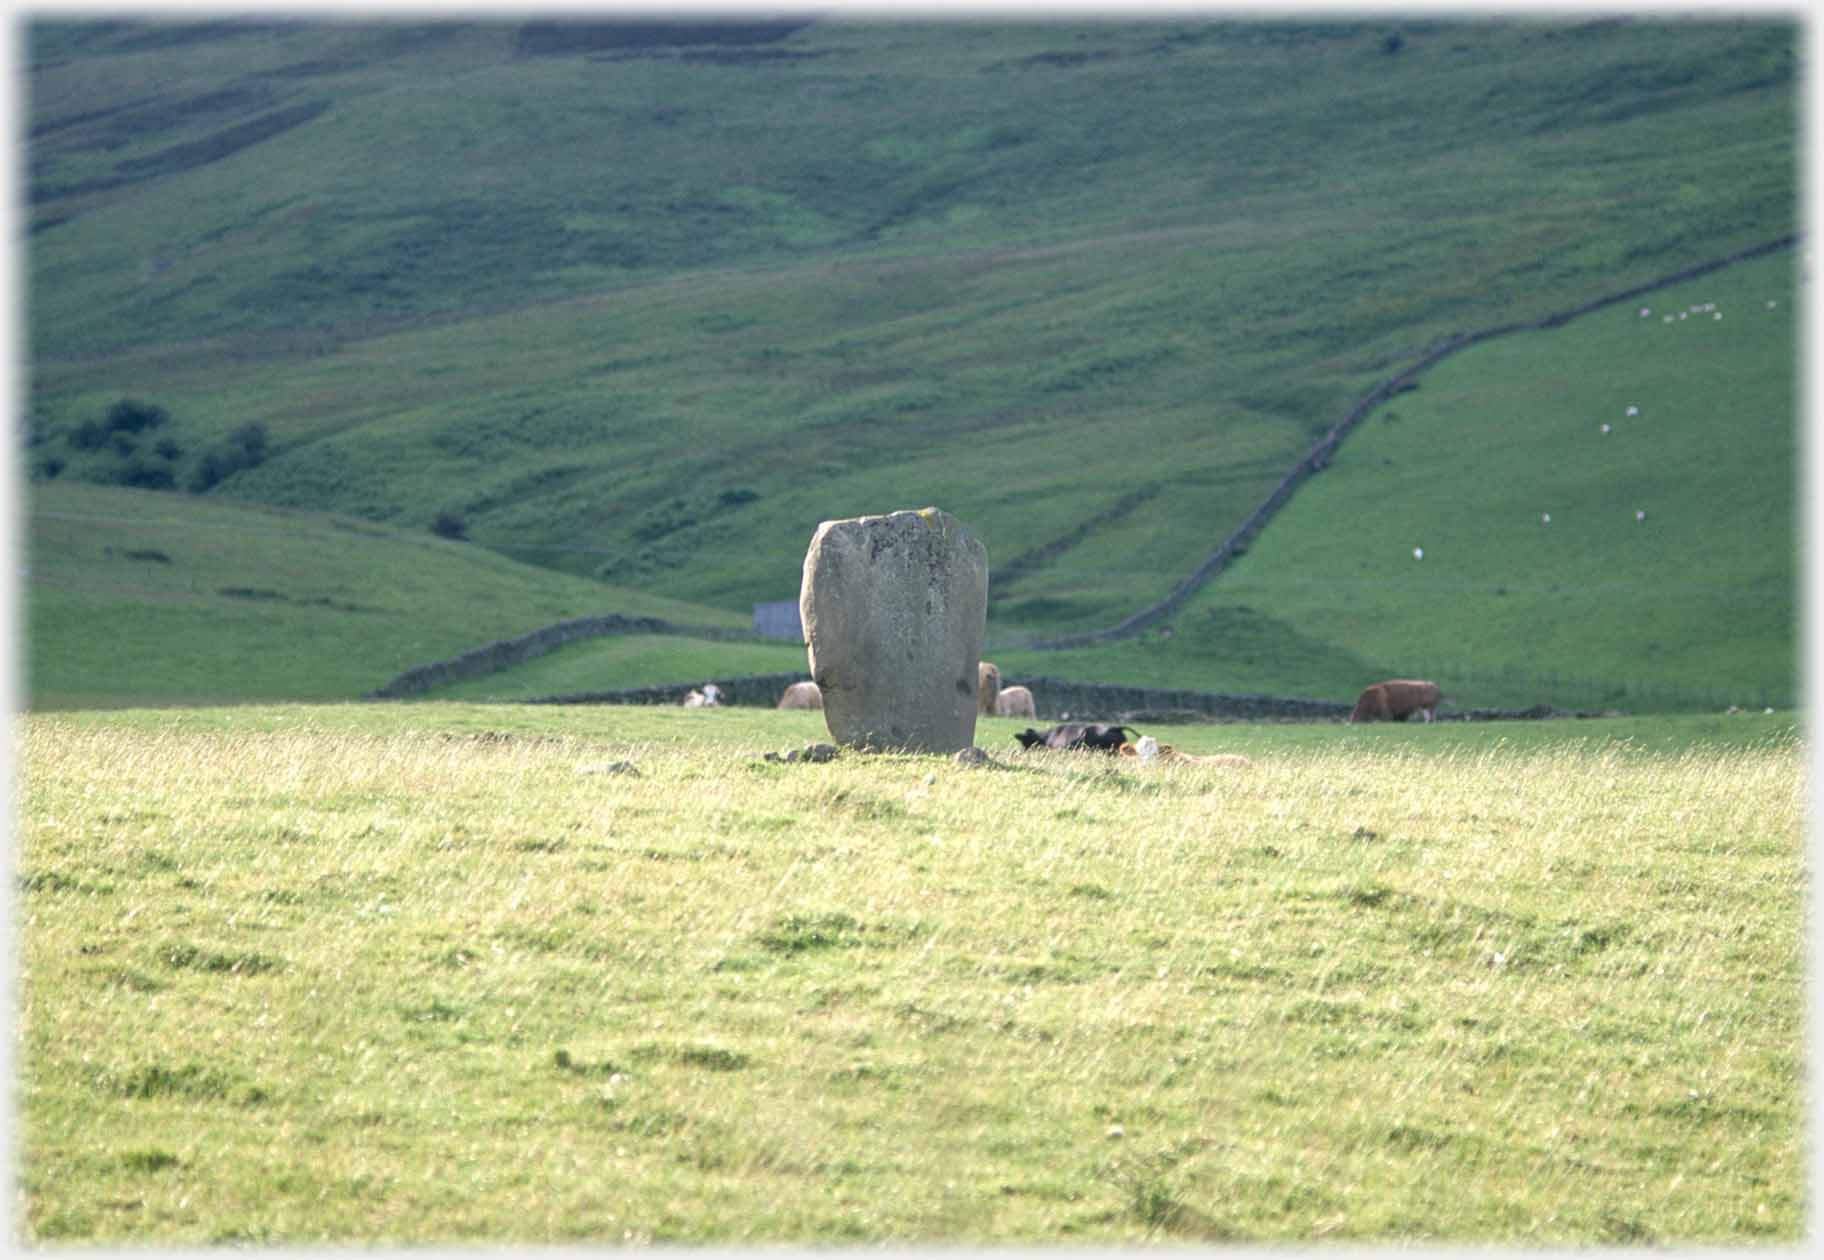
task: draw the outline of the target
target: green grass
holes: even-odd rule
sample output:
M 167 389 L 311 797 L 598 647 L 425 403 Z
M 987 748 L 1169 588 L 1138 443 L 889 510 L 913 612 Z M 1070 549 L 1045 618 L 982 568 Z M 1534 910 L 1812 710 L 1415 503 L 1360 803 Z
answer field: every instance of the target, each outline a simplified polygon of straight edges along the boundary
M 1451 357 L 1370 417 L 1241 558 L 1174 616 L 1169 640 L 1156 633 L 1112 647 L 1052 654 L 996 648 L 1003 670 L 1161 685 L 1196 677 L 1207 690 L 1344 698 L 1380 676 L 1433 676 L 1459 708 L 1555 705 L 1637 711 L 1792 705 L 1796 695 L 1796 423 L 1793 259 L 1775 254 L 1581 318 L 1559 329 L 1495 339 Z
M 754 755 L 819 737 L 816 713 L 418 704 L 135 710 L 21 718 L 19 1224 L 28 1244 L 621 1243 L 959 1243 L 1112 1245 L 1333 1240 L 1546 1246 L 1795 1244 L 1804 1231 L 1802 746 L 1788 716 L 1747 718 L 1719 741 L 1705 719 L 1419 728 L 1158 728 L 1179 747 L 1247 752 L 1251 767 L 1218 771 L 1011 752 L 997 723 L 977 732 L 998 765 L 970 771 L 941 758 L 845 755 L 826 765 L 770 765 Z
M 800 644 L 710 641 L 683 636 L 626 635 L 589 640 L 568 645 L 517 668 L 466 682 L 436 688 L 427 694 L 440 701 L 509 701 L 584 694 L 626 687 L 703 682 L 740 675 L 807 671 L 806 649 Z
M 34 709 L 355 698 L 411 668 L 572 617 L 612 613 L 661 617 L 684 625 L 744 626 L 746 618 L 508 561 L 484 549 L 344 518 L 69 483 L 32 487 L 22 551 L 23 698 Z
M 751 601 L 791 597 L 804 545 L 820 519 L 936 503 L 971 525 L 998 558 L 1045 555 L 996 596 L 995 628 L 1012 635 L 1110 624 L 1169 591 L 1366 389 L 1446 334 L 1544 314 L 1794 230 L 1795 34 L 1793 23 L 1256 21 L 935 23 L 823 20 L 765 47 L 602 57 L 517 55 L 513 26 L 31 24 L 34 234 L 28 263 L 35 469 L 62 458 L 62 477 L 107 481 L 153 454 L 73 451 L 67 437 L 124 395 L 167 406 L 179 485 L 234 428 L 256 419 L 271 431 L 271 458 L 224 481 L 213 495 L 425 529 L 440 511 L 462 512 L 476 541 L 517 558 L 743 614 Z M 251 121 L 327 102 L 313 119 L 201 165 L 183 163 Z

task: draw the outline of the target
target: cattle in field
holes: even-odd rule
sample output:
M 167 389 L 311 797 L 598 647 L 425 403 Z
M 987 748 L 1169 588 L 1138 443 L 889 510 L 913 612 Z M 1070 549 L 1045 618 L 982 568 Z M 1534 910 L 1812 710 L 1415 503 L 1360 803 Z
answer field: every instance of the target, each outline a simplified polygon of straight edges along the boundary
M 783 710 L 789 709 L 802 710 L 821 710 L 823 706 L 821 691 L 814 681 L 799 681 L 789 685 L 784 691 L 775 708 Z
M 1016 734 L 1015 738 L 1027 749 L 1042 748 L 1057 750 L 1094 750 L 1113 754 L 1118 751 L 1127 732 L 1140 733 L 1122 725 L 1076 722 L 1057 725 L 1042 733 L 1031 728 Z
M 1424 722 L 1434 721 L 1441 698 L 1440 688 L 1432 681 L 1398 679 L 1372 684 L 1362 691 L 1349 717 L 1348 722 L 1387 720 L 1403 722 L 1416 713 L 1422 714 Z
M 995 699 L 993 711 L 995 716 L 1012 717 L 1022 716 L 1036 719 L 1036 707 L 1033 695 L 1029 689 L 1020 685 L 1014 685 L 1001 689 Z
M 991 714 L 995 711 L 994 704 L 1001 688 L 1001 676 L 998 667 L 991 662 L 982 661 L 978 663 L 978 685 L 977 698 L 978 712 L 982 714 Z
M 721 702 L 721 691 L 714 683 L 706 683 L 702 690 L 693 689 L 687 693 L 683 701 L 683 706 L 689 708 L 718 707 Z

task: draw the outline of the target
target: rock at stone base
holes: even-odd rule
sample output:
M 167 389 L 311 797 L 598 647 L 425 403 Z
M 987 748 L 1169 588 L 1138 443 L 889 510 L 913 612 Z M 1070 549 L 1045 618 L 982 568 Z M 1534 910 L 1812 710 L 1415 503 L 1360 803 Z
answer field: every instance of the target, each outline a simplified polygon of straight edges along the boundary
M 985 636 L 988 571 L 985 547 L 954 518 L 936 508 L 822 522 L 813 537 L 804 562 L 800 607 L 811 672 L 823 695 L 825 723 L 837 743 L 849 747 L 949 753 L 972 747 L 977 714 L 978 665 Z

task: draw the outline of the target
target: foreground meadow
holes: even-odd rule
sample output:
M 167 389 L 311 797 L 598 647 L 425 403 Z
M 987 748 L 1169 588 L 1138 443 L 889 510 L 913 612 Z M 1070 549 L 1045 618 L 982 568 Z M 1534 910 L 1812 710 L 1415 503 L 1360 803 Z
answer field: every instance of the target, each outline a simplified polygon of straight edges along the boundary
M 1252 767 L 1223 769 L 1013 752 L 1001 725 L 984 726 L 996 764 L 969 769 L 937 757 L 843 755 L 824 765 L 761 760 L 820 735 L 817 715 L 419 706 L 29 716 L 17 720 L 20 1232 L 28 1242 L 689 1242 L 1467 1240 L 1544 1244 L 1794 1241 L 1802 1235 L 1803 749 L 1789 722 L 1764 739 L 1655 752 L 1574 722 L 1525 742 L 1405 728 L 1284 743 L 1244 727 L 1157 731 L 1182 746 L 1248 751 Z

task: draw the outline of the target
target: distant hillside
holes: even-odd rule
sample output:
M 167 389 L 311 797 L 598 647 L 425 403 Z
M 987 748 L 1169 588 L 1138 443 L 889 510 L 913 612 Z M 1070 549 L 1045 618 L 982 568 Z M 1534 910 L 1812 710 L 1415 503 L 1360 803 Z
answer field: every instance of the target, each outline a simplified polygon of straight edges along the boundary
M 353 700 L 406 669 L 569 618 L 611 612 L 740 629 L 746 620 L 521 564 L 471 546 L 336 517 L 108 487 L 55 484 L 35 488 L 28 505 L 21 559 L 24 698 L 33 708 L 221 703 L 257 700 Z
M 31 467 L 37 475 L 154 485 L 427 529 L 442 515 L 461 519 L 471 539 L 518 558 L 729 609 L 793 594 L 803 545 L 820 518 L 937 502 L 973 525 L 995 558 L 994 625 L 1049 630 L 1104 625 L 1169 591 L 1371 384 L 1452 332 L 1545 313 L 1794 230 L 1795 24 L 1774 20 L 877 22 L 826 19 L 750 32 L 586 24 L 40 21 L 29 24 Z M 110 430 L 110 409 L 129 398 L 164 410 L 157 430 Z
M 999 651 L 1003 672 L 1058 674 L 1150 685 L 1200 685 L 1207 689 L 1343 699 L 1374 678 L 1414 674 L 1439 679 L 1458 708 L 1534 706 L 1650 712 L 1798 703 L 1797 337 L 1797 259 L 1782 251 L 1548 330 L 1493 340 L 1446 360 L 1372 415 L 1231 567 L 1167 620 L 1129 641 L 1064 652 Z
M 1004 645 L 1111 625 L 1170 593 L 1368 390 L 1460 333 L 1542 317 L 1796 232 L 1797 23 L 1788 20 L 1192 18 L 1134 21 L 429 22 L 41 20 L 27 23 L 29 408 L 22 440 L 33 508 L 88 483 L 156 490 L 155 503 L 333 513 L 473 562 L 484 548 L 563 581 L 499 617 L 458 572 L 420 630 L 336 637 L 242 598 L 172 621 L 148 562 L 120 562 L 130 595 L 82 607 L 28 584 L 36 678 L 55 692 L 130 690 L 171 697 L 273 687 L 273 644 L 297 634 L 285 694 L 354 695 L 403 669 L 642 593 L 746 625 L 751 602 L 794 597 L 805 543 L 822 518 L 937 503 L 970 524 L 991 552 L 990 643 Z M 1261 541 L 1210 597 L 1259 582 L 1269 555 L 1293 565 L 1248 612 L 1179 617 L 1177 642 L 1051 660 L 1081 677 L 1157 672 L 1182 685 L 1338 688 L 1364 668 L 1399 668 L 1438 630 L 1477 667 L 1526 670 L 1515 690 L 1587 667 L 1583 637 L 1472 639 L 1426 600 L 1376 600 L 1372 618 L 1277 603 L 1312 561 Z M 1307 500 L 1339 565 L 1382 531 L 1437 527 L 1424 495 Z M 359 603 L 318 589 L 312 548 L 250 549 L 224 586 Z M 1695 602 L 1649 676 L 1730 637 L 1725 604 Z M 116 635 L 89 640 L 62 627 L 120 626 L 132 607 L 136 646 L 166 632 L 189 664 L 161 682 Z M 1659 593 L 1641 586 L 1583 611 L 1612 646 Z M 1762 516 L 1760 532 L 1729 535 L 1758 558 L 1790 541 Z

